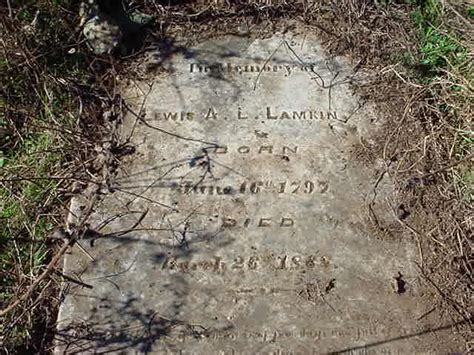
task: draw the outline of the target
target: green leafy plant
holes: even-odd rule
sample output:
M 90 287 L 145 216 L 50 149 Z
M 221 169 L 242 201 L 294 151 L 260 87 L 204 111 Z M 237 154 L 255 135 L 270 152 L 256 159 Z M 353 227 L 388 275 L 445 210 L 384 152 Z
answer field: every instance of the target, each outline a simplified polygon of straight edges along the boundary
M 468 15 L 470 18 L 474 18 L 474 5 L 472 5 L 468 7 L 467 11 Z
M 418 7 L 412 14 L 414 20 L 418 28 L 420 43 L 420 65 L 424 68 L 424 72 L 430 76 L 434 76 L 440 69 L 444 69 L 450 66 L 456 66 L 460 65 L 468 59 L 468 50 L 458 42 L 455 37 L 449 34 L 446 30 L 442 30 L 442 18 L 443 10 L 441 4 L 436 0 L 427 0 L 420 3 Z
M 74 175 L 80 177 L 84 169 L 73 164 L 88 156 L 87 147 L 102 133 L 84 129 L 87 125 L 84 120 L 96 124 L 100 113 L 96 116 L 88 114 L 88 110 L 98 112 L 102 84 L 96 80 L 96 68 L 90 65 L 93 59 L 79 40 L 77 28 L 79 3 L 73 0 L 20 0 L 10 2 L 10 6 L 0 13 L 0 25 L 7 30 L 2 32 L 2 53 L 0 59 L 0 309 L 4 309 L 28 289 L 31 284 L 41 273 L 57 246 L 48 237 L 53 227 L 63 223 L 64 209 L 68 199 L 61 193 L 69 188 L 70 179 L 58 180 L 58 176 Z M 38 287 L 39 291 L 35 293 L 19 307 L 0 319 L 0 353 L 45 353 L 44 328 L 50 328 L 55 316 L 45 318 L 43 310 L 53 308 L 53 289 Z

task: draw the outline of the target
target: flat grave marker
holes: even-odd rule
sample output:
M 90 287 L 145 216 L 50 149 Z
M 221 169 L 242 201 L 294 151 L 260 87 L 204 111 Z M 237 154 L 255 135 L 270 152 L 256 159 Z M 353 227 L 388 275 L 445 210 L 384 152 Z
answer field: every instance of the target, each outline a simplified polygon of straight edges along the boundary
M 315 37 L 294 32 L 259 40 L 227 35 L 177 52 L 163 63 L 163 73 L 129 85 L 124 95 L 130 111 L 123 124 L 123 137 L 130 137 L 137 151 L 125 160 L 113 188 L 91 218 L 90 225 L 100 233 L 80 242 L 92 258 L 75 248 L 65 261 L 65 273 L 93 288 L 70 284 L 60 312 L 58 351 L 81 352 L 106 351 L 119 352 L 248 353 L 323 353 L 345 351 L 359 353 L 408 354 L 432 346 L 411 335 L 420 331 L 415 319 L 427 310 L 421 300 L 416 280 L 415 247 L 408 238 L 381 239 L 366 226 L 370 209 L 382 223 L 398 223 L 387 200 L 393 188 L 386 176 L 379 180 L 384 166 L 367 166 L 353 157 L 354 146 L 364 146 L 380 129 L 382 118 L 351 91 L 351 83 L 366 77 L 342 58 L 329 58 Z

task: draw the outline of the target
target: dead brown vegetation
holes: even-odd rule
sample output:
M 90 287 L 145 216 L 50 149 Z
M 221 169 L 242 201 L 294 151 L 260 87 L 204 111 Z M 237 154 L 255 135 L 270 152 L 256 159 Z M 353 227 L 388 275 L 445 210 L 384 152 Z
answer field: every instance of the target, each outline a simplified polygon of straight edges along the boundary
M 275 1 L 238 0 L 209 2 L 173 1 L 142 1 L 141 6 L 144 11 L 158 18 L 142 51 L 177 36 L 188 38 L 190 42 L 226 33 L 252 36 L 290 27 L 299 21 L 315 31 L 322 38 L 329 54 L 349 56 L 359 67 L 374 70 L 377 74 L 370 83 L 353 88 L 365 99 L 374 103 L 387 119 L 386 132 L 374 146 L 359 152 L 367 160 L 383 159 L 386 169 L 382 173 L 388 173 L 397 184 L 398 192 L 393 205 L 395 211 L 402 209 L 404 213 L 399 215 L 400 227 L 418 244 L 419 266 L 425 283 L 432 291 L 433 307 L 440 309 L 455 322 L 463 319 L 464 325 L 455 329 L 467 339 L 472 338 L 472 235 L 472 103 L 472 71 L 460 65 L 448 65 L 442 68 L 429 80 L 425 80 L 425 67 L 416 62 L 405 62 L 402 53 L 417 59 L 419 55 L 419 37 L 411 16 L 417 5 L 398 1 L 345 0 Z M 126 77 L 129 64 L 141 56 L 137 54 L 114 63 L 105 58 L 88 58 L 87 65 L 91 68 L 101 67 L 100 76 L 96 78 L 101 87 L 92 94 L 85 94 L 83 86 L 68 81 L 68 88 L 80 102 L 84 110 L 72 131 L 78 139 L 67 138 L 68 148 L 82 153 L 77 155 L 64 152 L 68 166 L 78 168 L 73 180 L 98 173 L 89 166 L 103 140 L 103 135 L 85 138 L 86 132 L 104 132 L 103 120 L 93 113 L 101 105 L 110 106 L 117 98 L 110 74 L 120 73 Z M 29 326 L 37 327 L 39 313 L 50 305 L 45 297 L 56 290 L 47 274 L 24 301 L 20 295 L 28 291 L 44 270 L 44 266 L 25 279 L 25 272 L 18 272 L 19 279 L 25 280 L 16 285 L 8 301 L 22 300 L 15 313 L 9 313 L 3 322 L 19 322 L 20 317 L 30 317 Z M 3 7 L 1 15 L 11 35 L 4 39 L 10 54 L 20 51 L 21 55 L 15 60 L 15 65 L 22 65 L 33 80 L 30 89 L 52 86 L 61 89 L 63 84 L 54 76 L 45 76 L 48 63 L 38 62 L 38 55 L 30 51 L 26 42 L 21 42 L 12 34 L 16 31 L 21 33 L 20 26 L 7 12 L 12 9 Z M 442 16 L 445 28 L 451 28 L 466 47 L 470 49 L 472 37 L 472 21 L 458 8 L 448 3 Z M 18 129 L 17 138 L 21 138 L 29 120 L 23 106 L 15 106 L 15 113 L 22 119 L 12 124 L 13 129 Z M 80 35 L 72 28 L 70 39 L 79 43 Z M 68 24 L 73 27 L 77 19 L 73 12 L 67 11 L 72 16 Z M 56 250 L 53 246 L 44 264 L 48 264 Z M 53 125 L 49 128 L 63 132 L 65 127 Z M 466 343 L 466 351 L 472 350 L 472 344 Z M 46 349 L 43 343 L 35 348 Z M 56 224 L 62 224 L 58 216 Z
M 103 110 L 114 105 L 113 81 L 110 81 L 109 70 L 112 66 L 109 58 L 98 58 L 87 53 L 77 30 L 77 6 L 72 1 L 56 2 L 45 0 L 32 2 L 26 1 L 9 2 L 0 4 L 0 161 L 0 353 L 44 353 L 51 345 L 59 302 L 60 256 L 73 241 L 63 232 L 70 196 L 84 184 L 91 182 L 101 183 L 102 172 L 96 158 L 108 142 L 109 123 L 114 117 L 103 117 Z

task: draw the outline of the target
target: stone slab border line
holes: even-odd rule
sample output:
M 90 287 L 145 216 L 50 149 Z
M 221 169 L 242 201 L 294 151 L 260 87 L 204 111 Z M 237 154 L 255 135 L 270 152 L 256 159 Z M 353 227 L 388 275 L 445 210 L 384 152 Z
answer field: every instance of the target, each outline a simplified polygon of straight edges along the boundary
M 276 31 L 269 36 L 221 36 L 178 51 L 161 64 L 165 71 L 122 86 L 123 95 L 128 112 L 120 128 L 122 137 L 135 145 L 135 153 L 123 161 L 121 172 L 111 184 L 111 190 L 87 221 L 94 233 L 83 237 L 82 248 L 75 248 L 65 258 L 64 274 L 78 281 L 63 288 L 56 341 L 56 353 L 167 353 L 377 353 L 394 354 L 455 351 L 458 345 L 451 337 L 449 321 L 434 327 L 424 317 L 432 309 L 419 279 L 416 244 L 405 231 L 393 239 L 383 238 L 370 227 L 371 216 L 388 225 L 399 223 L 391 202 L 393 183 L 383 171 L 383 162 L 368 164 L 355 158 L 353 148 L 375 138 L 383 126 L 384 117 L 351 90 L 351 84 L 369 79 L 371 73 L 358 71 L 343 58 L 327 56 L 317 38 L 301 26 L 284 33 Z M 79 211 L 84 202 L 75 200 Z

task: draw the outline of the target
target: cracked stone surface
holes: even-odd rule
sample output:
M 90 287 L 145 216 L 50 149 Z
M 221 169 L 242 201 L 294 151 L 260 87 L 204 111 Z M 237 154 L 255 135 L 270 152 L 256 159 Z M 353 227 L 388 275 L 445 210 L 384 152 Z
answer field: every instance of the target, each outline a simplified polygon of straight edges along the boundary
M 85 252 L 76 247 L 66 256 L 64 274 L 81 282 L 65 284 L 59 319 L 56 352 L 171 353 L 324 353 L 335 352 L 389 354 L 456 350 L 447 331 L 434 329 L 439 320 L 434 314 L 424 316 L 432 307 L 418 278 L 416 245 L 409 234 L 399 228 L 389 199 L 394 190 L 380 163 L 369 165 L 354 158 L 355 147 L 367 147 L 384 122 L 371 105 L 352 94 L 351 83 L 366 79 L 367 73 L 355 73 L 348 60 L 328 57 L 315 37 L 295 32 L 264 39 L 225 36 L 184 49 L 178 46 L 161 64 L 165 70 L 124 88 L 124 96 L 132 112 L 127 115 L 121 128 L 124 139 L 129 136 L 137 151 L 123 161 L 114 192 L 106 196 L 89 221 L 97 233 L 79 241 Z M 368 226 L 369 216 L 398 232 L 384 239 Z

